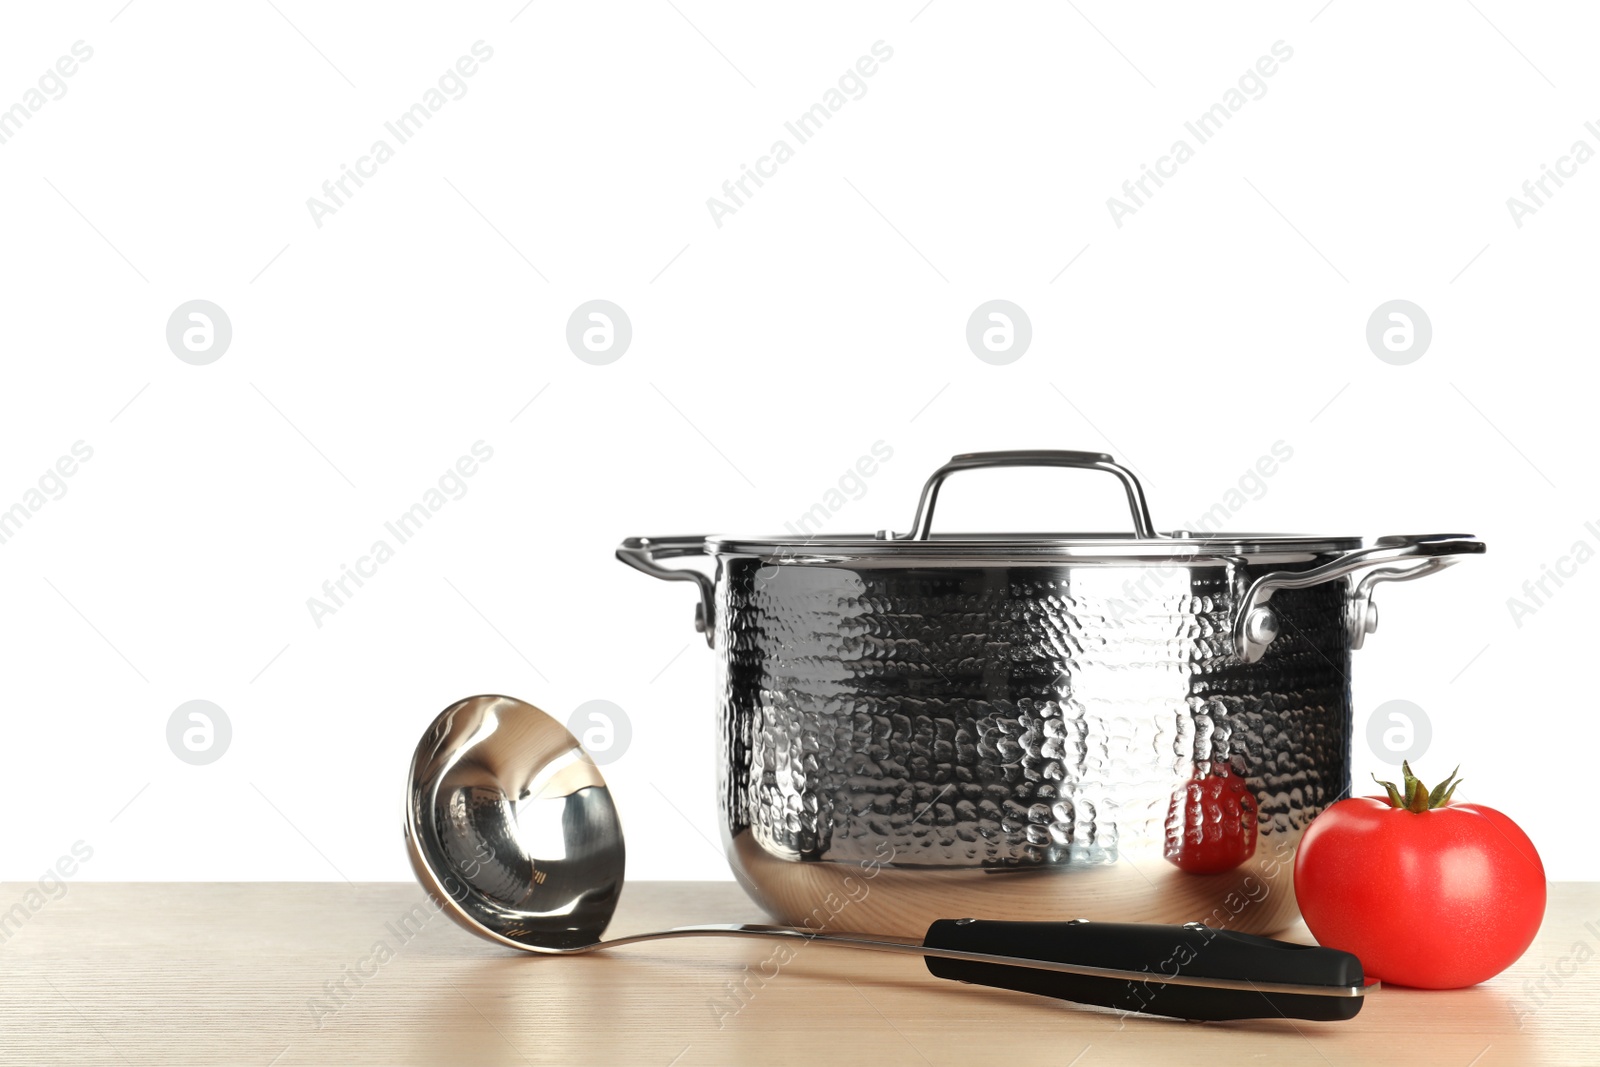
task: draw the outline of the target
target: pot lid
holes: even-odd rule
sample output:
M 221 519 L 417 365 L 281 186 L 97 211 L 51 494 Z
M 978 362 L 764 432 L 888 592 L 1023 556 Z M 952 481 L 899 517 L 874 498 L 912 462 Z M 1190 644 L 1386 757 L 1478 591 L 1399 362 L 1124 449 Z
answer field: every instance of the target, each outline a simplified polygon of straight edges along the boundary
M 1074 451 L 1028 450 L 959 454 L 928 478 L 910 532 L 901 534 L 885 530 L 872 534 L 829 534 L 756 537 L 709 537 L 705 543 L 713 553 L 772 556 L 799 561 L 881 556 L 938 560 L 1023 559 L 1117 559 L 1207 557 L 1270 554 L 1296 555 L 1346 551 L 1361 546 L 1360 537 L 1177 530 L 1162 534 L 1154 530 L 1141 486 L 1133 474 L 1106 454 Z M 1039 466 L 1080 468 L 1107 472 L 1119 478 L 1125 490 L 1132 518 L 1132 532 L 932 533 L 931 524 L 939 490 L 952 473 L 989 468 Z
M 1030 534 L 984 533 L 934 536 L 926 539 L 912 539 L 884 531 L 882 536 L 862 534 L 821 535 L 805 538 L 789 536 L 751 537 L 716 535 L 704 539 L 710 553 L 775 557 L 796 561 L 821 561 L 877 556 L 939 560 L 1069 559 L 1082 560 L 1109 558 L 1132 560 L 1230 557 L 1261 554 L 1303 556 L 1361 548 L 1362 538 L 1290 534 L 1262 534 L 1239 532 L 1203 534 L 1181 531 L 1144 538 L 1113 534 Z

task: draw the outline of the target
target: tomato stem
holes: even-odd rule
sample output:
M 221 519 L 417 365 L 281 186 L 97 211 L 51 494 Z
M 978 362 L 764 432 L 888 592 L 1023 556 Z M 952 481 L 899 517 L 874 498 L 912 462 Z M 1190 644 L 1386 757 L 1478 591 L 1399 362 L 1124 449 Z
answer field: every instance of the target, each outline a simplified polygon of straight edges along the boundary
M 1402 788 L 1397 788 L 1393 783 L 1377 779 L 1373 774 L 1374 780 L 1385 788 L 1389 802 L 1393 808 L 1401 808 L 1418 814 L 1448 805 L 1460 781 L 1457 777 L 1459 765 L 1448 778 L 1441 782 L 1430 791 L 1412 772 L 1407 761 L 1402 762 Z

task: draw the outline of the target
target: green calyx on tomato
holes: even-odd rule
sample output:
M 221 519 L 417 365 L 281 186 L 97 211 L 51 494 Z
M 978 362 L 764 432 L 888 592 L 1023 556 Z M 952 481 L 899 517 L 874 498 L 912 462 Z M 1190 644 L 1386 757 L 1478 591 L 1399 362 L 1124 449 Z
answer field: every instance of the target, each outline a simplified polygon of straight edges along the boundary
M 1385 788 L 1390 804 L 1395 808 L 1401 808 L 1416 813 L 1421 813 L 1448 805 L 1456 788 L 1462 782 L 1457 777 L 1459 765 L 1448 778 L 1430 790 L 1412 772 L 1407 761 L 1402 762 L 1403 781 L 1403 792 L 1390 782 L 1379 780 L 1373 775 L 1374 781 Z

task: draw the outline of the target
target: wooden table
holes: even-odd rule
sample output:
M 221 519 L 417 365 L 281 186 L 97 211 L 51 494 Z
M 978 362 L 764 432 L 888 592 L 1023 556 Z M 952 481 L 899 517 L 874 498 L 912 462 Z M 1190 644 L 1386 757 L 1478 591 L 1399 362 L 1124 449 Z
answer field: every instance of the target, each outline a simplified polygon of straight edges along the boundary
M 19 1063 L 304 1064 L 827 1064 L 1075 1065 L 1180 1062 L 1226 1067 L 1250 1063 L 1472 1067 L 1600 1062 L 1600 884 L 1556 883 L 1540 939 L 1511 971 L 1475 989 L 1443 993 L 1384 988 L 1353 1022 L 1197 1024 L 1071 1008 L 1062 1002 L 936 980 L 915 960 L 805 945 L 782 967 L 773 965 L 776 943 L 694 940 L 658 942 L 570 960 L 526 958 L 474 939 L 423 903 L 422 891 L 411 884 L 80 884 L 58 899 L 26 898 L 30 885 L 0 885 L 0 911 L 21 900 L 31 915 L 0 928 L 0 1060 Z M 762 921 L 732 883 L 630 883 L 612 934 L 697 922 Z

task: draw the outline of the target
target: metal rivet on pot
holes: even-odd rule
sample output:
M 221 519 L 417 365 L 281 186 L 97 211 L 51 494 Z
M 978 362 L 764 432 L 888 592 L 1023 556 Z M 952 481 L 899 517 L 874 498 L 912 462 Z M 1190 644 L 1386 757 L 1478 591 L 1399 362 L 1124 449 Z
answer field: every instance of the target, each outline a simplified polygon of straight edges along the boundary
M 1246 620 L 1245 629 L 1245 637 L 1252 643 L 1263 647 L 1272 643 L 1279 633 L 1279 622 L 1274 612 L 1266 606 L 1259 606 L 1251 611 Z

